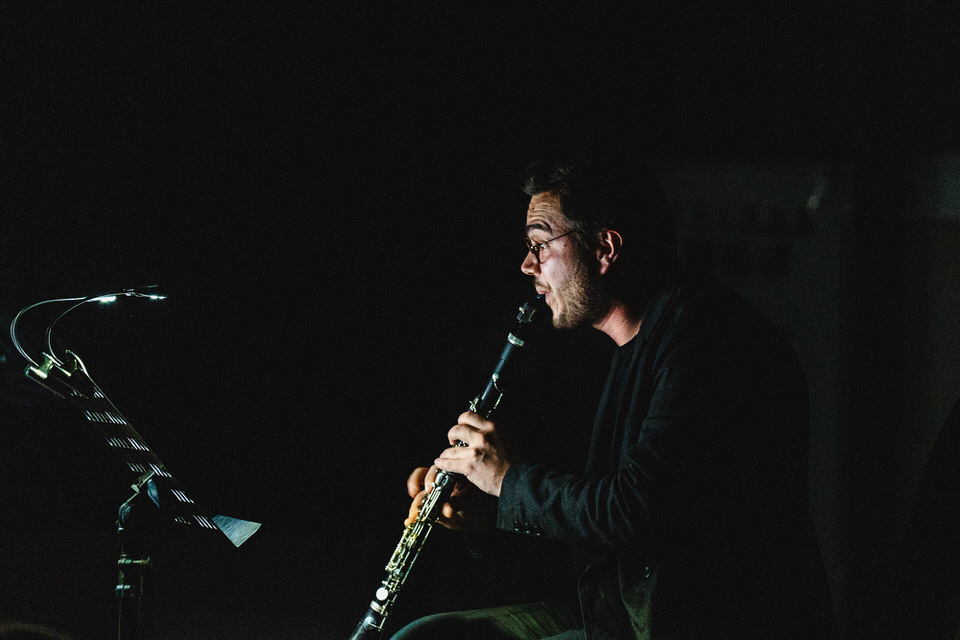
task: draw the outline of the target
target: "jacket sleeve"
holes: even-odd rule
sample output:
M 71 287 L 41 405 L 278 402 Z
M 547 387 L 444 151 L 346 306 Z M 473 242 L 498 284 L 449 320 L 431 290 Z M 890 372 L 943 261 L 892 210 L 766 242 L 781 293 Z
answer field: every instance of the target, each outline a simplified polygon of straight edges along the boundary
M 738 383 L 730 379 L 726 352 L 714 326 L 687 326 L 679 322 L 662 338 L 646 388 L 652 383 L 653 391 L 644 414 L 628 415 L 624 428 L 625 440 L 616 470 L 603 476 L 588 477 L 559 473 L 541 465 L 519 462 L 510 468 L 503 482 L 498 508 L 498 528 L 578 542 L 622 545 L 650 533 L 654 526 L 661 533 L 692 507 L 691 500 L 701 503 L 695 510 L 703 517 L 703 505 L 721 481 L 718 476 L 730 435 L 719 433 L 728 422 L 721 401 Z

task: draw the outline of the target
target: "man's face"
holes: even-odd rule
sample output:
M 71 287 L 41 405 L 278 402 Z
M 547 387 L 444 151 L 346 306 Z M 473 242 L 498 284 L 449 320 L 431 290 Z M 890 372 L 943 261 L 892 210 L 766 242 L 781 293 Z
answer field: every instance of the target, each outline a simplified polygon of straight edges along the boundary
M 558 198 L 550 192 L 531 196 L 526 218 L 526 235 L 535 244 L 551 241 L 541 248 L 539 263 L 532 251 L 528 253 L 521 266 L 523 273 L 533 276 L 537 293 L 546 294 L 545 300 L 553 314 L 553 323 L 556 328 L 573 328 L 597 323 L 607 311 L 607 302 L 598 281 L 597 268 L 575 234 L 560 236 L 572 230 L 574 225 L 562 212 Z

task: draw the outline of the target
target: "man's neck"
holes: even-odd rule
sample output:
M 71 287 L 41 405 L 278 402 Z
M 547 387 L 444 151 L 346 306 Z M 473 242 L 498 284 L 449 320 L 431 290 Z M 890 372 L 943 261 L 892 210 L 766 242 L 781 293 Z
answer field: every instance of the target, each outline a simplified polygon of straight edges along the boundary
M 614 299 L 606 315 L 593 326 L 613 339 L 618 346 L 622 346 L 631 340 L 638 334 L 642 321 L 642 311 L 635 310 L 620 300 Z

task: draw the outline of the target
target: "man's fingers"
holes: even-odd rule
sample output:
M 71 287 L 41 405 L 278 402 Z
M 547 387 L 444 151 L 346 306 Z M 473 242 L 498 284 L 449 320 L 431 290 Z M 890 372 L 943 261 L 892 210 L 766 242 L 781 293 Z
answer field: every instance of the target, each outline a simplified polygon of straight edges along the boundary
M 404 526 L 408 526 L 414 522 L 419 512 L 419 510 L 427 494 L 432 488 L 439 470 L 435 465 L 428 467 L 419 467 L 412 472 L 407 481 L 407 490 L 412 499 L 407 518 L 404 522 Z
M 472 528 L 471 523 L 467 520 L 458 512 L 455 509 L 451 503 L 445 503 L 441 509 L 442 515 L 441 523 L 446 527 L 450 529 L 460 531 Z
M 448 441 L 451 445 L 456 446 L 458 442 L 463 442 L 469 445 L 471 441 L 473 432 L 477 430 L 463 424 L 457 424 L 448 431 Z
M 443 505 L 441 512 L 443 516 L 448 519 L 453 519 L 456 515 L 453 505 L 448 502 Z
M 407 487 L 408 495 L 412 498 L 425 489 L 429 490 L 435 481 L 438 469 L 435 465 L 430 467 L 420 467 L 414 470 L 408 478 L 407 483 Z
M 464 425 L 468 425 L 468 426 L 481 431 L 489 428 L 492 424 L 491 422 L 483 418 L 478 414 L 471 411 L 467 411 L 460 415 L 458 419 L 458 423 Z
M 408 511 L 408 515 L 404 522 L 404 526 L 408 526 L 414 522 L 418 515 L 427 491 L 422 491 L 415 496 L 414 496 Z
M 415 498 L 417 494 L 421 492 L 424 487 L 424 481 L 428 471 L 428 467 L 417 467 L 407 479 L 407 488 L 408 494 L 411 498 Z
M 450 502 L 442 504 L 439 522 L 448 528 L 458 530 L 462 530 L 469 523 L 461 517 Z M 404 522 L 404 527 L 409 526 L 415 522 L 419 514 L 420 509 L 427 492 L 423 491 L 415 497 L 409 509 L 408 515 Z

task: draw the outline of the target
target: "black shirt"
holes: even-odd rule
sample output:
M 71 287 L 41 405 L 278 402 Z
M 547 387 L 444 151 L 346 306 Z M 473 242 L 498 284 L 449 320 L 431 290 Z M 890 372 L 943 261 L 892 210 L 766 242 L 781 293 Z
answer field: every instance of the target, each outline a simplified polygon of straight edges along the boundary
M 637 337 L 616 350 L 596 417 L 586 471 L 583 475 L 557 473 L 544 465 L 514 464 L 503 481 L 498 510 L 498 527 L 568 540 L 574 544 L 581 573 L 579 591 L 588 638 L 729 637 L 821 637 L 805 630 L 803 621 L 829 602 L 807 510 L 807 388 L 800 364 L 785 338 L 748 302 L 717 280 L 685 280 L 664 286 L 647 306 Z M 817 611 L 812 617 L 833 619 L 828 611 Z

